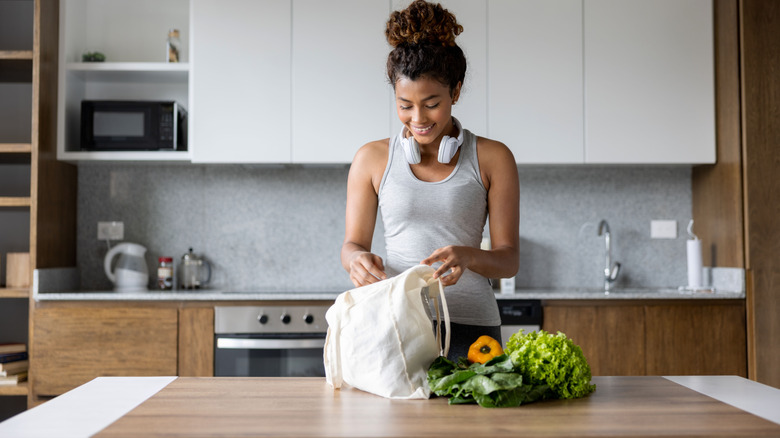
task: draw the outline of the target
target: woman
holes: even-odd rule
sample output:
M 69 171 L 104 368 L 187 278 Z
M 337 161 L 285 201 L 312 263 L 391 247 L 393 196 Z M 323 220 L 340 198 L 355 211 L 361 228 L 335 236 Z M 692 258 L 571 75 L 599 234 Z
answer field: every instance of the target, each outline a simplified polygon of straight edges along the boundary
M 341 253 L 342 263 L 356 287 L 367 285 L 397 274 L 417 264 L 437 265 L 434 275 L 444 283 L 452 323 L 450 358 L 466 357 L 469 345 L 482 335 L 489 335 L 500 341 L 500 318 L 489 278 L 509 278 L 517 274 L 519 255 L 519 189 L 516 163 L 511 151 L 502 143 L 474 135 L 461 127 L 451 114 L 452 106 L 457 102 L 466 73 L 466 58 L 454 40 L 463 29 L 452 14 L 440 5 L 418 0 L 402 11 L 393 12 L 387 24 L 386 37 L 393 49 L 387 59 L 387 76 L 394 89 L 398 116 L 403 125 L 402 132 L 395 137 L 367 143 L 356 153 L 348 177 L 345 239 Z M 378 206 L 382 209 L 387 255 L 386 263 L 370 250 Z M 489 221 L 491 250 L 479 249 L 487 217 Z

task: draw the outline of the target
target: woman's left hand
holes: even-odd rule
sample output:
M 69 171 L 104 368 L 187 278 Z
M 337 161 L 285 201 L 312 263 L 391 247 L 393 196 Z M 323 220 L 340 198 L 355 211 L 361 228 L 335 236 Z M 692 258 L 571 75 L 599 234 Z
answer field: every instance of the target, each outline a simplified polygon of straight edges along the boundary
M 442 262 L 441 266 L 434 271 L 433 278 L 440 278 L 443 285 L 448 286 L 455 285 L 472 261 L 473 257 L 472 248 L 461 246 L 454 246 L 450 245 L 436 250 L 428 257 L 420 262 L 421 264 L 430 265 L 437 262 Z M 443 275 L 450 271 L 449 275 Z

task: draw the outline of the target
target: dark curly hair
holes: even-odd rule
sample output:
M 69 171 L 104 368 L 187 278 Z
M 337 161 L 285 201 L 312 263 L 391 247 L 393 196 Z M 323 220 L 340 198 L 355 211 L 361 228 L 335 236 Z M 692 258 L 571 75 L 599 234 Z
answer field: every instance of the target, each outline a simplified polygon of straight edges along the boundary
M 455 38 L 463 31 L 463 27 L 457 23 L 455 16 L 440 5 L 421 0 L 415 0 L 405 10 L 393 12 L 388 20 L 385 33 L 388 42 L 393 48 L 387 58 L 387 76 L 394 89 L 397 80 L 403 77 L 413 80 L 423 77 L 434 79 L 454 90 L 458 83 L 464 81 L 467 64 L 464 53 L 455 42 Z

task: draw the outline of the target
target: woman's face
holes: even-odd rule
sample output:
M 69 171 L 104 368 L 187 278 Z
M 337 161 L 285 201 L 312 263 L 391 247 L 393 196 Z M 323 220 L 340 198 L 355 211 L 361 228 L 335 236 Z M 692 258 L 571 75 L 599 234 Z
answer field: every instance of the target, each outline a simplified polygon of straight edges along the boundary
M 451 114 L 452 106 L 459 96 L 460 83 L 451 95 L 449 87 L 436 80 L 424 77 L 412 80 L 402 76 L 395 84 L 396 107 L 398 116 L 403 125 L 409 130 L 420 145 L 439 144 L 443 136 L 451 134 L 452 126 Z

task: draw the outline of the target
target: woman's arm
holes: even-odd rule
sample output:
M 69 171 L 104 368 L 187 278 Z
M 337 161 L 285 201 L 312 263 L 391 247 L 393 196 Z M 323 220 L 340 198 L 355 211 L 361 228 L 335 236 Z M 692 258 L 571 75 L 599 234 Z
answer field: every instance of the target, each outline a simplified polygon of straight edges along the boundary
M 434 274 L 434 278 L 442 276 L 442 282 L 446 285 L 455 284 L 467 268 L 487 278 L 507 278 L 515 276 L 519 267 L 519 180 L 514 156 L 506 146 L 499 142 L 483 138 L 478 138 L 478 155 L 482 179 L 487 191 L 489 225 L 492 250 L 485 250 L 462 246 L 449 246 L 438 249 L 420 263 L 431 265 L 435 262 L 443 262 Z M 448 270 L 452 270 L 451 274 L 443 276 Z
M 388 140 L 367 143 L 357 152 L 350 168 L 347 187 L 347 200 L 345 222 L 345 237 L 341 252 L 341 261 L 351 280 L 356 287 L 367 285 L 386 278 L 382 258 L 370 252 L 377 213 L 379 185 L 387 162 L 387 156 Z

